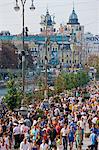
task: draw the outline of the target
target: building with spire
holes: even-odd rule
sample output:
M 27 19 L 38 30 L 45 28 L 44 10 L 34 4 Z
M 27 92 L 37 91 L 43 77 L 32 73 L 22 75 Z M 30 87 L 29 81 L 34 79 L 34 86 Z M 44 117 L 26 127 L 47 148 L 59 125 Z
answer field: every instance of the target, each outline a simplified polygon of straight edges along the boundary
M 59 29 L 59 33 L 62 35 L 66 35 L 70 36 L 70 48 L 71 46 L 70 55 L 71 59 L 70 61 L 72 65 L 73 66 L 77 66 L 77 63 L 79 67 L 83 65 L 84 61 L 84 54 L 85 56 L 83 47 L 84 39 L 84 26 L 80 25 L 77 14 L 76 13 L 74 8 L 74 6 L 71 14 L 70 14 L 68 22 L 64 25 L 61 24 Z M 69 61 L 70 60 L 66 61 L 69 62 Z
M 40 65 L 44 66 L 46 49 L 46 39 L 48 40 L 47 43 L 47 55 L 48 65 L 52 67 L 59 67 L 63 69 L 71 68 L 76 67 L 74 68 L 81 67 L 81 64 L 82 66 L 84 61 L 83 48 L 83 40 L 84 30 L 84 26 L 81 26 L 79 22 L 78 17 L 75 11 L 74 6 L 73 9 L 68 21 L 65 26 L 61 25 L 60 25 L 59 29 L 59 33 L 56 33 L 55 24 L 55 17 L 51 15 L 50 14 L 48 9 L 47 8 L 46 14 L 41 16 L 41 20 L 40 24 L 41 24 L 40 34 L 31 36 L 27 36 L 23 39 L 26 41 L 24 42 L 28 44 L 28 48 L 29 54 L 31 54 L 34 65 Z M 12 36 L 0 36 L 1 40 L 10 40 L 15 43 L 20 45 L 20 42 L 22 42 L 22 37 L 20 36 L 14 36 L 10 35 Z
M 41 16 L 41 20 L 40 25 L 41 23 L 40 34 L 42 35 L 46 35 L 46 30 L 47 32 L 47 34 L 50 35 L 54 35 L 56 30 L 54 27 L 55 25 L 55 19 L 54 21 L 55 16 L 51 16 L 48 9 L 47 9 L 45 17 L 44 15 Z
M 83 34 L 84 36 L 84 26 L 80 25 L 77 14 L 76 13 L 74 8 L 74 6 L 71 14 L 70 14 L 68 22 L 64 25 L 61 24 L 59 28 L 59 33 L 62 34 L 71 35 L 71 37 L 73 33 L 76 37 L 76 39 L 79 43 L 81 40 Z

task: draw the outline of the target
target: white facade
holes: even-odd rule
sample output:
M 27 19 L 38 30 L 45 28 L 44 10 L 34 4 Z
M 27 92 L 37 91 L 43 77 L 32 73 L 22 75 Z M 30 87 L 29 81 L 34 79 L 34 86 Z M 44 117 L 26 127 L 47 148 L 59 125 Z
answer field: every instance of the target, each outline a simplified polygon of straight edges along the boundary
M 87 57 L 91 55 L 99 55 L 99 35 L 94 35 L 90 33 L 86 33 L 84 36 L 84 38 L 85 44 L 84 44 L 86 52 Z

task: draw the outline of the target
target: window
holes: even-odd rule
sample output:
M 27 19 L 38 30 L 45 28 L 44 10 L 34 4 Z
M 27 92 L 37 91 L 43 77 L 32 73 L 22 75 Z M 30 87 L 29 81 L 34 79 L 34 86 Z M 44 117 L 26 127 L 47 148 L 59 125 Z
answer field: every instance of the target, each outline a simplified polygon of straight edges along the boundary
M 76 31 L 78 31 L 79 27 L 78 29 L 78 25 L 76 28 Z
M 48 48 L 48 52 L 50 50 L 49 46 Z
M 81 31 L 81 27 L 79 27 L 80 32 Z
M 67 28 L 65 28 L 65 31 L 67 31 Z

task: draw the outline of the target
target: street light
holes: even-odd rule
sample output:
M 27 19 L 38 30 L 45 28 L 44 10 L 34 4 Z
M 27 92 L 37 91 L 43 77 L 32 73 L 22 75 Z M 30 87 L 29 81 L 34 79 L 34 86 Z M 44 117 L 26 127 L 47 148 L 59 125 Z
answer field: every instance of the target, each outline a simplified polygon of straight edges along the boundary
M 61 48 L 62 52 L 62 71 L 64 68 L 64 33 L 62 36 L 62 50 Z
M 74 73 L 75 62 L 74 58 L 75 60 L 75 48 L 74 47 L 76 43 L 76 36 L 74 32 L 74 30 L 72 30 L 71 40 L 72 52 L 72 65 L 73 71 Z
M 25 30 L 24 22 L 24 18 L 25 14 L 24 16 L 25 8 L 26 0 L 20 0 L 22 5 L 22 53 L 21 51 L 22 55 L 22 89 L 24 96 L 25 94 L 25 49 L 24 44 Z M 18 0 L 16 0 L 16 6 L 14 7 L 15 11 L 19 11 L 20 9 L 20 8 L 18 4 Z M 34 3 L 33 5 L 34 0 L 31 0 L 32 4 L 31 5 L 30 10 L 35 10 Z M 22 100 L 21 105 L 25 104 L 24 103 L 24 100 Z

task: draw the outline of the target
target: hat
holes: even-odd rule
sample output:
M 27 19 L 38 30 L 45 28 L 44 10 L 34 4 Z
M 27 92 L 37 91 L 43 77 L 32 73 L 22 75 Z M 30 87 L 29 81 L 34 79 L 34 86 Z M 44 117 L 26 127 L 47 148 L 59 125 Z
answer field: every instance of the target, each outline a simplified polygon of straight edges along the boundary
M 38 121 L 34 120 L 33 125 L 34 126 L 38 123 L 36 122 Z
M 38 120 L 41 120 L 41 117 L 39 117 Z
M 24 123 L 24 119 L 22 117 L 21 120 L 20 120 L 17 122 L 21 124 Z
M 14 122 L 13 125 L 15 126 L 19 125 L 18 124 Z
M 16 121 L 15 119 L 14 123 L 17 124 L 19 124 L 17 119 Z
M 46 127 L 45 129 L 44 127 L 42 131 L 46 131 Z

